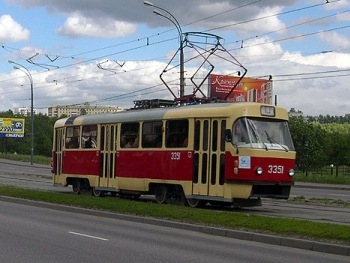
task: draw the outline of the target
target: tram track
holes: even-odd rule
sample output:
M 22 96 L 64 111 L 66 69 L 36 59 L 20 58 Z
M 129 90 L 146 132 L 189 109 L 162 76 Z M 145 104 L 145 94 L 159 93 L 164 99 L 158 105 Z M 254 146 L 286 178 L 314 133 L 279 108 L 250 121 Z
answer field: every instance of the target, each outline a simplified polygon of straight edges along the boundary
M 263 205 L 259 207 L 248 207 L 237 210 L 227 207 L 207 206 L 206 209 L 213 209 L 219 211 L 217 212 L 224 211 L 241 212 L 253 215 L 262 215 L 274 217 L 304 219 L 318 222 L 342 224 L 350 225 L 350 208 L 335 206 L 328 206 L 315 204 L 295 203 L 284 200 L 277 200 L 263 199 Z M 53 186 L 52 179 L 48 176 L 43 176 L 10 174 L 8 175 L 0 175 L 0 184 L 3 185 L 13 186 L 28 189 L 57 192 L 64 192 L 73 194 L 71 187 L 67 187 Z M 141 198 L 141 200 L 146 199 L 149 201 L 155 197 L 146 196 Z
M 46 177 L 47 181 L 46 180 L 42 180 L 43 177 L 42 176 L 24 175 L 19 176 L 16 174 L 12 174 L 7 175 L 0 175 L 0 181 L 3 180 L 9 180 L 14 182 L 18 181 L 22 181 L 34 183 L 39 183 L 43 184 L 52 185 L 52 179 L 51 181 L 49 177 Z M 12 177 L 15 176 L 17 177 Z
M 238 211 L 254 215 L 263 215 L 275 217 L 305 219 L 320 222 L 343 224 L 350 224 L 350 208 L 348 207 L 334 206 L 310 203 L 295 203 L 291 201 L 281 200 L 263 199 L 263 205 L 259 207 L 251 207 L 243 208 Z M 73 193 L 71 187 L 54 186 L 52 180 L 49 165 L 32 165 L 9 160 L 0 159 L 0 185 L 4 185 L 36 190 L 58 192 Z M 236 212 L 232 208 L 208 206 L 208 209 L 217 209 L 218 211 L 229 210 Z M 150 199 L 150 196 L 146 196 L 145 199 Z
M 13 165 L 17 167 L 35 167 L 37 169 L 48 170 L 49 172 L 50 167 L 49 165 L 41 164 L 35 164 L 31 165 L 28 161 L 28 163 L 26 162 L 16 161 L 8 159 L 4 159 L 0 158 L 0 163 L 1 167 L 6 164 L 11 165 Z
M 248 212 L 253 214 L 257 213 L 263 215 L 277 217 L 304 219 L 320 222 L 327 223 L 333 223 L 350 225 L 350 207 L 334 206 L 318 204 L 294 203 L 291 201 L 287 201 L 263 200 L 263 206 L 259 208 L 249 208 Z

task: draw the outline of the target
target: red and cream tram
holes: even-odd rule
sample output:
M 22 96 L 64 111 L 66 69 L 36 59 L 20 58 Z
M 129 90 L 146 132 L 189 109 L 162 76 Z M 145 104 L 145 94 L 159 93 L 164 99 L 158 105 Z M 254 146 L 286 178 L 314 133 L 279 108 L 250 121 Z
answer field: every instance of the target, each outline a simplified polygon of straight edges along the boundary
M 244 102 L 245 103 L 214 103 L 127 111 L 113 114 L 85 115 L 61 119 L 56 122 L 54 128 L 53 159 L 52 165 L 54 184 L 67 186 L 72 185 L 74 193 L 78 193 L 83 190 L 91 190 L 94 195 L 98 196 L 106 192 L 115 194 L 136 196 L 145 195 L 154 195 L 157 203 L 164 203 L 173 200 L 181 201 L 193 207 L 201 204 L 213 202 L 241 206 L 260 205 L 263 197 L 288 199 L 293 181 L 295 158 L 295 152 L 288 126 L 288 112 L 280 107 L 265 104 Z

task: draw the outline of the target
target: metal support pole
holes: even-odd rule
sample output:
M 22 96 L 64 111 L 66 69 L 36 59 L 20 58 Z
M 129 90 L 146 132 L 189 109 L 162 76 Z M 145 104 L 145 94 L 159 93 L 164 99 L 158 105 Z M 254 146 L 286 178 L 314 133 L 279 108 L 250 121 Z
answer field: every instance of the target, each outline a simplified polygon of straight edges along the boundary
M 184 70 L 184 61 L 183 42 L 183 35 L 182 31 L 181 26 L 178 21 L 170 12 L 163 8 L 155 5 L 152 3 L 148 1 L 144 1 L 144 4 L 148 6 L 154 7 L 165 12 L 165 13 L 169 15 L 167 16 L 156 10 L 153 11 L 154 13 L 167 19 L 172 23 L 173 23 L 177 30 L 179 35 L 180 45 L 179 49 L 180 59 L 180 90 L 179 94 L 180 98 L 184 96 L 185 83 Z
M 24 66 L 20 64 L 13 61 L 8 61 L 9 63 L 17 65 L 18 66 L 14 66 L 14 70 L 15 69 L 19 70 L 26 74 L 30 81 L 31 89 L 31 105 L 30 114 L 31 132 L 31 137 L 30 156 L 30 162 L 32 166 L 33 164 L 34 145 L 34 109 L 33 90 L 33 79 L 31 74 L 29 70 Z

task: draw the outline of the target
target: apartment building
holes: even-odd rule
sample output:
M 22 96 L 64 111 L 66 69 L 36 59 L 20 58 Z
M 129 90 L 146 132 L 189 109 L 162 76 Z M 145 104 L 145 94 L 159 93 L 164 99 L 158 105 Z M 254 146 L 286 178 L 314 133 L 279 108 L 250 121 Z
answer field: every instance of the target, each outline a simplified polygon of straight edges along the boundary
M 92 114 L 113 113 L 121 111 L 123 110 L 117 106 L 95 105 L 91 105 L 88 103 L 83 103 L 85 104 L 77 105 L 67 105 L 55 104 L 48 108 L 48 116 L 51 117 L 58 117 L 65 116 L 69 117 L 86 114 Z

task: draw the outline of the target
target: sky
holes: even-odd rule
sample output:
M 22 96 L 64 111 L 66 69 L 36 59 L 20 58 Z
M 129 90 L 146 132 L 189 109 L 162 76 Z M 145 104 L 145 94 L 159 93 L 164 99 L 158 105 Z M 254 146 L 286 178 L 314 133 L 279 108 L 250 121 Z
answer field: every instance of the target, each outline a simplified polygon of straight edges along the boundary
M 286 0 L 282 1 L 268 0 L 185 0 L 169 1 L 153 0 L 153 7 L 145 5 L 142 0 L 0 0 L 0 111 L 13 110 L 18 107 L 31 107 L 31 79 L 33 84 L 34 108 L 43 113 L 53 104 L 76 105 L 87 103 L 91 105 L 106 105 L 130 108 L 135 100 L 156 98 L 174 99 L 160 78 L 160 73 L 171 91 L 177 96 L 179 92 L 179 58 L 180 34 L 185 41 L 184 52 L 185 94 L 190 94 L 212 68 L 212 74 L 234 75 L 247 68 L 246 77 L 259 78 L 273 77 L 273 92 L 279 106 L 303 112 L 305 116 L 316 116 L 320 115 L 343 116 L 350 113 L 350 0 Z M 207 52 L 219 46 L 215 56 L 205 59 Z

